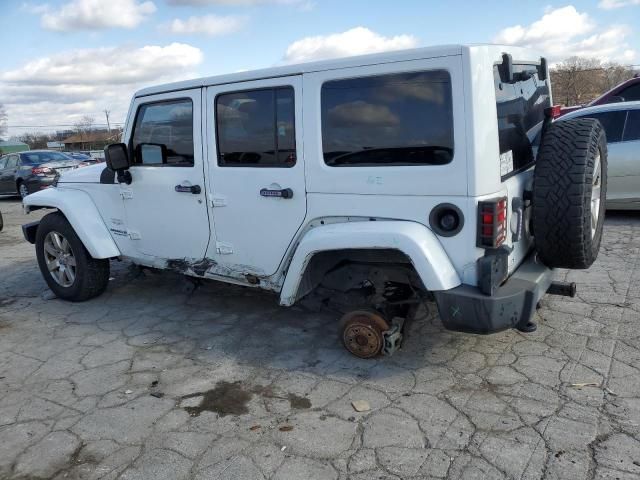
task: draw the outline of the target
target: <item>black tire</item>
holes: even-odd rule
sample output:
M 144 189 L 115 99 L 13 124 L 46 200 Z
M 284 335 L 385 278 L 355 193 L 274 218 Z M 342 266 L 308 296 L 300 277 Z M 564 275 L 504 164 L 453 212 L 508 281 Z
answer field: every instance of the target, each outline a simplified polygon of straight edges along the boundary
M 1 211 L 0 213 L 0 231 L 2 231 L 4 226 L 3 217 Z
M 592 119 L 577 119 L 555 122 L 549 125 L 545 133 L 539 150 L 534 173 L 532 226 L 537 252 L 543 263 L 550 267 L 577 269 L 589 268 L 597 258 L 601 242 L 604 218 L 607 178 L 607 144 L 604 130 L 599 121 Z M 594 183 L 594 169 L 598 168 L 598 157 L 600 175 L 596 170 Z M 592 203 L 592 194 L 595 190 L 595 195 Z M 592 226 L 592 212 L 595 218 Z M 601 190 L 597 195 L 598 184 Z M 595 200 L 599 200 L 596 207 Z
M 47 214 L 41 221 L 36 232 L 36 254 L 40 270 L 46 282 L 52 291 L 60 298 L 76 302 L 84 301 L 100 295 L 106 288 L 109 280 L 110 266 L 108 259 L 96 259 L 92 258 L 73 228 L 61 212 Z M 45 240 L 50 232 L 58 233 L 69 243 L 72 255 L 75 259 L 75 277 L 69 286 L 65 286 L 56 281 L 47 266 L 47 261 L 45 257 Z
M 16 186 L 18 194 L 19 194 L 22 199 L 26 198 L 29 194 L 28 188 L 25 183 L 21 180 L 22 181 L 18 181 Z

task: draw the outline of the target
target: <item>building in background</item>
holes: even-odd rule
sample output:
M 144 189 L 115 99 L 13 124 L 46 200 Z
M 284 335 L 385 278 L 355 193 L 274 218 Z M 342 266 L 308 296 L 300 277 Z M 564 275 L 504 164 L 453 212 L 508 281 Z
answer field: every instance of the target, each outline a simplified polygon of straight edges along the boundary
M 30 149 L 28 144 L 18 141 L 7 140 L 9 141 L 0 141 L 0 155 L 5 155 L 3 154 L 23 151 Z
M 46 143 L 47 149 L 52 150 L 56 150 L 60 151 L 64 150 L 65 146 L 63 142 L 55 141 L 49 141 Z
M 62 142 L 66 151 L 79 151 L 102 150 L 107 145 L 111 143 L 118 142 L 122 131 L 117 131 L 113 130 L 110 132 L 106 130 L 94 130 L 96 131 L 78 132 L 62 140 Z

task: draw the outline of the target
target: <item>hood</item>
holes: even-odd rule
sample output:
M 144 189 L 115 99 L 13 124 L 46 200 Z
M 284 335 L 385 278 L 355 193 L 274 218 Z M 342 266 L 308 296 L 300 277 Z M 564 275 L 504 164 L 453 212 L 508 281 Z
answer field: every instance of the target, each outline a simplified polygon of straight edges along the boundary
M 100 176 L 103 170 L 106 168 L 104 164 L 96 164 L 80 168 L 69 170 L 61 174 L 58 183 L 100 183 Z M 74 162 L 81 163 L 76 161 Z

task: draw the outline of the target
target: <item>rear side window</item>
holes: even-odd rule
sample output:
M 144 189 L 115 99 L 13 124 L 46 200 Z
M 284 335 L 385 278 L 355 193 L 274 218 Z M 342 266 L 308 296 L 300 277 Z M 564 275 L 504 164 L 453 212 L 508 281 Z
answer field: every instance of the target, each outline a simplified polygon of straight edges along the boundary
M 617 110 L 619 111 L 614 111 L 590 114 L 579 117 L 582 118 L 591 118 L 599 120 L 603 126 L 606 134 L 607 142 L 610 143 L 621 142 L 627 112 L 624 110 Z
M 7 157 L 3 157 L 1 158 L 0 159 L 0 169 L 4 169 L 6 165 L 7 159 Z
M 517 64 L 513 66 L 513 81 L 507 82 L 500 77 L 500 69 L 498 65 L 494 66 L 494 82 L 495 88 L 500 151 L 501 175 L 503 179 L 529 167 L 535 161 L 533 147 L 537 145 L 544 117 L 544 109 L 551 106 L 551 102 L 548 81 L 540 79 L 537 65 Z
M 141 105 L 138 110 L 132 138 L 133 163 L 139 165 L 189 167 L 194 165 L 193 122 L 193 107 L 191 99 L 181 99 Z
M 640 82 L 630 86 L 626 88 L 617 95 L 621 97 L 626 101 L 636 101 L 640 100 Z
M 438 165 L 448 164 L 452 159 L 454 151 L 453 114 L 450 74 L 444 70 L 394 74 L 330 81 L 323 84 L 321 94 L 322 138 L 324 160 L 327 165 L 335 167 Z
M 250 167 L 292 167 L 296 163 L 294 91 L 291 86 L 221 94 L 216 99 L 216 118 L 218 149 L 218 165 L 223 166 Z
M 633 141 L 640 140 L 640 110 L 630 110 L 628 115 L 624 132 L 623 141 Z

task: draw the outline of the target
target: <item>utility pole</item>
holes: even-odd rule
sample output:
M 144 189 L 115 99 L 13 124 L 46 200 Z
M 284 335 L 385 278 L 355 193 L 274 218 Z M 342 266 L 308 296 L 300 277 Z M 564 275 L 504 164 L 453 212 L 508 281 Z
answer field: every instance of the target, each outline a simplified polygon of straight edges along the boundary
M 108 130 L 109 135 L 111 135 L 111 131 L 109 119 L 110 111 L 111 110 L 105 109 L 104 112 L 105 113 Z

